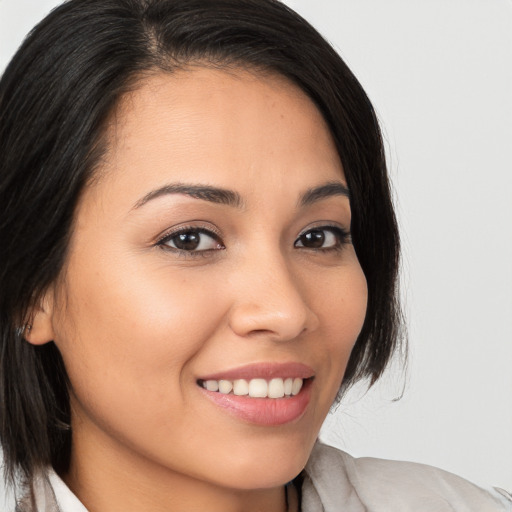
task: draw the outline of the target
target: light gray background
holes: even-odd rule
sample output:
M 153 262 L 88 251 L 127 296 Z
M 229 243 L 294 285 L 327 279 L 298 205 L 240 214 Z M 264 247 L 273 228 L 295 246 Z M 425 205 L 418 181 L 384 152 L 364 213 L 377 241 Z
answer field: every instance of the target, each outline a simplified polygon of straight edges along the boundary
M 356 388 L 328 419 L 322 437 L 353 454 L 419 461 L 446 468 L 483 485 L 496 485 L 512 490 L 512 6 L 511 0 L 286 0 L 289 5 L 301 13 L 331 41 L 361 81 L 379 113 L 384 132 L 404 246 L 403 287 L 410 341 L 408 373 L 396 366 L 370 393 Z M 4 67 L 26 33 L 58 0 L 0 0 L 0 71 Z M 404 389 L 403 399 L 394 402 Z

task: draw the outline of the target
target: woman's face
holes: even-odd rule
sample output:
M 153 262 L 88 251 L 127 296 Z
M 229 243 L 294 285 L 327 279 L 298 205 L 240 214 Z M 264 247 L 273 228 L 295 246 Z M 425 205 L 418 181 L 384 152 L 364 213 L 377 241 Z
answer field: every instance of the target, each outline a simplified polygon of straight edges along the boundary
M 366 281 L 350 241 L 350 208 L 343 169 L 326 124 L 313 103 L 295 85 L 277 76 L 196 68 L 171 75 L 162 73 L 145 80 L 139 89 L 124 98 L 108 129 L 109 148 L 99 168 L 97 180 L 86 189 L 78 205 L 67 263 L 57 286 L 51 319 L 54 339 L 63 356 L 71 384 L 73 443 L 72 468 L 91 466 L 100 472 L 115 467 L 138 469 L 140 478 L 159 473 L 235 489 L 268 488 L 283 484 L 301 471 L 339 388 L 347 361 L 365 317 L 367 296 Z M 276 397 L 251 397 L 227 392 L 234 383 L 236 393 L 246 393 L 244 379 L 251 394 Z M 293 393 L 290 397 L 290 379 L 294 379 Z

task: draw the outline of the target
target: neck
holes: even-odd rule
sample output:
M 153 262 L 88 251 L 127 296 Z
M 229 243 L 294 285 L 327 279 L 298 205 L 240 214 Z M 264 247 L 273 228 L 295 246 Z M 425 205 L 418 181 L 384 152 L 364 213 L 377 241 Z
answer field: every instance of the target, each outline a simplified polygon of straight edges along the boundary
M 150 510 L 154 512 L 195 512 L 207 510 L 211 512 L 284 512 L 296 510 L 296 496 L 293 489 L 286 492 L 284 485 L 261 489 L 236 489 L 198 478 L 193 475 L 185 475 L 138 455 L 134 455 L 119 447 L 97 445 L 97 449 L 91 450 L 88 442 L 82 444 L 79 436 L 74 438 L 69 472 L 61 476 L 72 491 L 90 512 L 140 512 L 140 510 Z

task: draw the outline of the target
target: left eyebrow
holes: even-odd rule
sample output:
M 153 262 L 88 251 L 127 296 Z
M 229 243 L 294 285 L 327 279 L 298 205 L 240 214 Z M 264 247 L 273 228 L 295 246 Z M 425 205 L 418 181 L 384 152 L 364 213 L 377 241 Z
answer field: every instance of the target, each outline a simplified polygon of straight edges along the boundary
M 339 196 L 350 198 L 349 190 L 346 185 L 341 182 L 333 181 L 335 182 L 329 182 L 319 186 L 309 189 L 301 195 L 299 202 L 299 206 L 302 207 L 308 206 L 319 201 L 330 197 Z
M 133 209 L 138 209 L 150 201 L 162 196 L 175 194 L 188 196 L 194 198 L 218 204 L 222 204 L 240 209 L 244 207 L 244 202 L 239 194 L 231 190 L 205 185 L 175 183 L 166 185 L 150 192 L 143 197 L 134 205 Z

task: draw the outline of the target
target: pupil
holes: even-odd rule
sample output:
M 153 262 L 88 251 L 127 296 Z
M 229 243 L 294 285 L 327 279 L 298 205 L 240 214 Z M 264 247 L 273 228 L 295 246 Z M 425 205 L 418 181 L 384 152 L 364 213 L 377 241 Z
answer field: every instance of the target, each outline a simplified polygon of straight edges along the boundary
M 177 236 L 174 241 L 175 245 L 178 249 L 187 250 L 195 250 L 198 246 L 200 242 L 200 235 L 197 233 L 182 233 Z
M 323 231 L 319 230 L 311 231 L 306 233 L 301 236 L 301 242 L 305 247 L 316 248 L 322 247 L 325 241 L 325 235 Z

